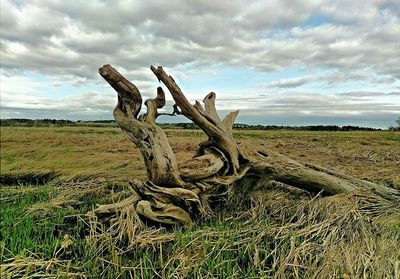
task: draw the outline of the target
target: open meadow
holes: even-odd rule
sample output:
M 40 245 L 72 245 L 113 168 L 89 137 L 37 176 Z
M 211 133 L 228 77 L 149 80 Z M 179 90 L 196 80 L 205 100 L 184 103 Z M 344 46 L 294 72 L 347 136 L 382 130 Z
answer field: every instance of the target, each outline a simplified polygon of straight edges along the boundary
M 98 205 L 117 201 L 129 195 L 129 180 L 146 178 L 146 171 L 140 153 L 117 127 L 1 127 L 0 227 L 0 278 L 7 278 L 243 278 L 400 278 L 400 208 L 372 208 L 364 206 L 366 197 L 357 197 L 357 193 L 327 197 L 314 196 L 304 191 L 277 186 L 252 197 L 229 196 L 220 210 L 215 209 L 215 215 L 198 221 L 190 228 L 171 229 L 149 224 L 142 226 L 140 218 L 131 212 L 126 212 L 120 218 L 101 220 L 87 213 Z M 364 132 L 259 131 L 235 130 L 234 135 L 237 141 L 247 141 L 253 145 L 264 146 L 304 163 L 319 165 L 348 175 L 400 189 L 400 132 L 380 131 Z M 189 159 L 206 136 L 199 130 L 167 129 L 166 133 L 178 160 L 182 162 Z M 242 210 L 237 212 L 238 204 Z

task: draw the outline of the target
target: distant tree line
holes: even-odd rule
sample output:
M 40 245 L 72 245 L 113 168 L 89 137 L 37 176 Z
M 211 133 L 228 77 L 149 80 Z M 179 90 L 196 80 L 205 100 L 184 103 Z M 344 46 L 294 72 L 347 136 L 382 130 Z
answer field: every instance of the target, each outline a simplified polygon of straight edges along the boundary
M 332 125 L 317 125 L 297 126 L 275 125 L 255 125 L 239 124 L 235 124 L 234 127 L 235 129 L 248 130 L 288 130 L 311 131 L 379 131 L 383 129 L 355 126 L 348 125 L 344 126 Z
M 97 126 L 102 127 L 107 126 L 111 124 L 115 124 L 115 120 L 104 120 L 84 121 L 80 120 L 76 121 L 68 120 L 60 119 L 62 120 L 56 119 L 40 119 L 32 120 L 34 119 L 15 118 L 10 119 L 0 119 L 0 126 L 17 126 L 36 127 L 40 127 L 63 126 L 90 126 L 95 127 Z
M 261 125 L 239 124 L 234 124 L 234 129 L 243 130 L 289 130 L 312 131 L 379 131 L 383 129 L 381 129 L 366 127 L 352 126 L 348 125 L 344 126 L 332 125 L 319 125 L 297 126 L 275 125 Z M 192 123 L 171 123 L 167 124 L 158 124 L 164 128 L 171 128 L 192 129 L 199 129 L 196 125 Z
M 111 123 L 115 123 L 115 120 L 95 120 L 87 121 L 79 120 L 76 122 L 81 123 L 105 123 L 103 124 Z
M 390 125 L 389 130 L 394 131 L 400 131 L 400 117 L 394 122 L 396 122 L 395 126 L 391 126 Z
M 60 126 L 72 126 L 77 125 L 75 121 L 60 119 L 62 120 L 52 119 L 40 119 L 36 120 L 30 119 L 16 118 L 14 119 L 0 119 L 0 126 L 20 126 L 33 127 Z
M 82 126 L 99 127 L 116 126 L 115 120 L 105 120 L 83 121 L 81 120 L 75 121 L 60 119 L 62 120 L 52 119 L 41 119 L 37 120 L 27 119 L 13 119 L 0 119 L 0 126 L 18 126 L 35 127 L 58 126 Z M 316 125 L 298 126 L 276 125 L 261 125 L 239 124 L 234 124 L 234 129 L 243 130 L 288 130 L 311 131 L 379 131 L 383 129 L 347 125 L 343 126 L 333 125 Z M 159 125 L 164 128 L 178 129 L 199 129 L 194 123 L 160 123 Z M 396 131 L 400 131 L 400 118 L 396 121 L 397 125 L 389 127 L 389 130 Z

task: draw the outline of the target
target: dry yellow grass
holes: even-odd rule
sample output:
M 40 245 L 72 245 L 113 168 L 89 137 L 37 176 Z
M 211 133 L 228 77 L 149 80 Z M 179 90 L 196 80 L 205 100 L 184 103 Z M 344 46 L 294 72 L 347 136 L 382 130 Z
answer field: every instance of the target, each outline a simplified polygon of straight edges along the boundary
M 34 128 L 12 127 L 1 127 L 1 173 L 20 173 L 44 171 L 52 171 L 60 173 L 64 178 L 70 178 L 74 176 L 100 176 L 119 181 L 136 178 L 141 179 L 145 178 L 145 170 L 140 153 L 118 128 L 84 127 L 42 127 Z M 266 145 L 270 148 L 282 153 L 301 162 L 305 162 L 319 165 L 360 178 L 388 184 L 389 186 L 400 187 L 400 174 L 397 170 L 400 164 L 400 132 L 320 132 L 298 131 L 235 131 L 235 137 L 239 140 L 250 141 L 255 145 Z M 198 143 L 206 138 L 201 131 L 193 130 L 167 130 L 167 134 L 179 161 L 184 161 L 190 158 L 195 151 Z

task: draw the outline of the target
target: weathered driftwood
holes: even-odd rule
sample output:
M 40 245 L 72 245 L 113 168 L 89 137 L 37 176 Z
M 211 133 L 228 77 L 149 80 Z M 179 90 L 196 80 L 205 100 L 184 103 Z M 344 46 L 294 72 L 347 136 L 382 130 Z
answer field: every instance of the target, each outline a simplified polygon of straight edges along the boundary
M 265 149 L 256 149 L 249 147 L 244 143 L 238 143 L 233 139 L 232 128 L 238 111 L 231 112 L 221 121 L 215 107 L 216 94 L 211 92 L 203 100 L 204 105 L 197 101 L 194 105 L 190 104 L 172 77 L 166 74 L 162 67 L 150 67 L 154 74 L 169 90 L 175 102 L 173 114 L 181 114 L 191 120 L 208 135 L 208 139 L 201 143 L 193 159 L 185 163 L 179 168 L 174 154 L 165 133 L 155 122 L 160 113 L 157 111 L 165 105 L 165 95 L 161 87 L 158 87 L 156 97 L 145 102 L 147 112 L 139 116 L 142 105 L 142 98 L 138 88 L 126 79 L 110 65 L 105 65 L 99 69 L 100 75 L 118 92 L 118 102 L 114 111 L 115 120 L 128 137 L 141 152 L 146 166 L 148 179 L 145 183 L 136 181 L 132 185 L 134 190 L 133 197 L 116 204 L 102 206 L 94 211 L 99 214 L 115 211 L 127 204 L 132 204 L 139 215 L 160 223 L 190 225 L 194 216 L 205 214 L 209 208 L 209 200 L 230 188 L 235 187 L 249 192 L 261 189 L 270 182 L 275 181 L 306 190 L 330 195 L 362 189 L 374 192 L 387 199 L 398 200 L 400 196 L 399 191 L 348 176 L 320 167 L 302 164 L 275 152 Z

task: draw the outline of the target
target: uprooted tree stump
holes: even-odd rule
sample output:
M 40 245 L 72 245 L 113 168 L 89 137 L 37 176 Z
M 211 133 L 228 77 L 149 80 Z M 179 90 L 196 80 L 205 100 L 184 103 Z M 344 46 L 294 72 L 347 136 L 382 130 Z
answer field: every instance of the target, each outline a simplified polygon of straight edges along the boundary
M 156 123 L 157 116 L 166 114 L 157 112 L 166 105 L 164 90 L 158 86 L 156 98 L 144 101 L 148 111 L 139 116 L 142 106 L 142 97 L 137 87 L 125 78 L 110 65 L 105 65 L 99 69 L 99 74 L 118 92 L 118 102 L 113 113 L 115 120 L 128 137 L 141 152 L 146 166 L 148 180 L 144 182 L 132 182 L 133 193 L 131 197 L 118 203 L 101 206 L 94 210 L 94 214 L 116 212 L 124 206 L 131 205 L 140 216 L 165 224 L 177 224 L 190 226 L 194 219 L 206 214 L 211 210 L 210 204 L 233 188 L 247 193 L 262 189 L 267 185 L 276 182 L 313 192 L 321 192 L 327 196 L 361 189 L 380 196 L 396 203 L 400 202 L 400 191 L 384 186 L 361 180 L 320 167 L 297 162 L 285 156 L 264 148 L 256 149 L 235 141 L 232 133 L 233 125 L 238 111 L 230 112 L 222 121 L 216 110 L 215 103 L 216 95 L 213 91 L 203 98 L 203 104 L 197 101 L 192 106 L 172 77 L 165 72 L 162 67 L 150 66 L 153 73 L 169 90 L 175 102 L 171 116 L 180 114 L 193 121 L 209 138 L 200 144 L 192 159 L 178 167 L 176 158 L 165 133 Z

